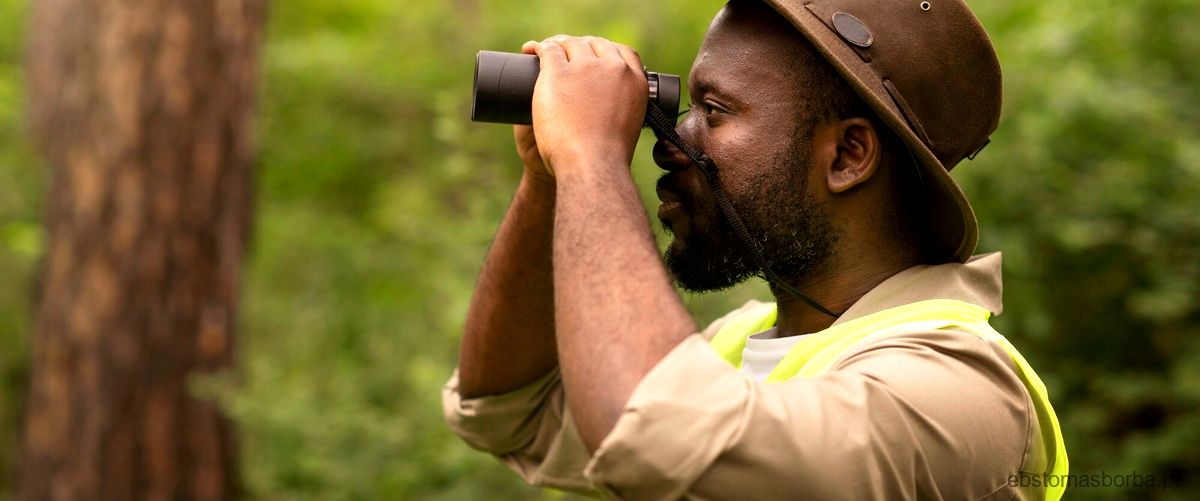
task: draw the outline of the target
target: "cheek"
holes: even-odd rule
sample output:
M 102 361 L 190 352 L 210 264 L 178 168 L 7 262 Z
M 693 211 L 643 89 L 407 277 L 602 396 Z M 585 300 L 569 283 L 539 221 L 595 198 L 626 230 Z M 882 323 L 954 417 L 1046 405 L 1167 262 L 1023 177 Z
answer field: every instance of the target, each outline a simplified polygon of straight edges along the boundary
M 775 137 L 779 132 L 773 131 L 764 131 L 759 128 L 732 125 L 711 131 L 705 152 L 718 164 L 721 182 L 725 191 L 731 195 L 742 193 L 753 187 L 748 185 L 771 175 L 777 167 L 777 155 L 773 154 L 786 143 Z
M 738 163 L 748 154 L 753 154 L 756 142 L 754 129 L 745 125 L 740 122 L 731 120 L 727 123 L 709 129 L 705 135 L 703 150 L 721 167 Z
M 692 167 L 681 174 L 680 179 L 680 188 L 685 191 L 686 195 L 684 202 L 689 216 L 695 219 L 704 220 L 713 207 L 712 196 L 705 174 L 697 167 Z

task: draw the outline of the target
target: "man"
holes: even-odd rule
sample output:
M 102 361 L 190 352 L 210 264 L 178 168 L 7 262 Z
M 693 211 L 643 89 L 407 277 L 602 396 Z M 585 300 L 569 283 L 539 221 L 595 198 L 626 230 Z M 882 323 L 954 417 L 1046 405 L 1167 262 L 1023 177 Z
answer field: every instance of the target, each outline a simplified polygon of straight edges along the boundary
M 647 87 L 639 57 L 630 49 L 603 39 L 557 36 L 523 48 L 540 56 L 542 69 L 534 94 L 533 126 L 514 128 L 525 174 L 488 255 L 467 319 L 458 370 L 443 392 L 447 421 L 470 445 L 496 455 L 532 484 L 634 499 L 962 499 L 1057 498 L 1063 491 L 1051 481 L 1066 473 L 1065 449 L 1043 385 L 1011 344 L 987 326 L 988 313 L 1000 311 L 999 255 L 970 257 L 978 237 L 974 214 L 946 170 L 984 147 L 999 118 L 1000 71 L 986 34 L 960 0 L 925 2 L 902 0 L 733 0 L 714 18 L 688 79 L 692 105 L 677 129 L 684 145 L 704 150 L 706 158 L 659 139 L 653 158 L 667 172 L 658 183 L 659 217 L 674 236 L 661 262 L 628 168 L 646 109 Z M 769 279 L 776 303 L 750 303 L 698 333 L 670 280 L 692 291 L 718 290 L 760 274 Z

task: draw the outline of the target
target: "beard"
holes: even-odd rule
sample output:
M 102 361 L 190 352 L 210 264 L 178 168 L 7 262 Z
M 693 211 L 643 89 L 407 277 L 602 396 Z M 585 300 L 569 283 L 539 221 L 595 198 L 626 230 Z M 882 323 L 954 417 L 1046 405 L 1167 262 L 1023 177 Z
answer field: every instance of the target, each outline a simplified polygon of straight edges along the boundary
M 837 236 L 828 209 L 810 196 L 807 173 L 811 160 L 809 144 L 810 129 L 793 134 L 795 141 L 771 160 L 772 169 L 760 169 L 743 185 L 748 187 L 737 193 L 726 191 L 726 195 L 760 251 L 764 264 L 781 277 L 789 279 L 811 272 L 830 257 Z M 722 290 L 763 274 L 763 268 L 750 253 L 713 201 L 705 206 L 710 213 L 705 219 L 716 223 L 705 226 L 693 225 L 684 237 L 676 236 L 664 252 L 664 261 L 678 286 L 690 292 L 708 292 Z

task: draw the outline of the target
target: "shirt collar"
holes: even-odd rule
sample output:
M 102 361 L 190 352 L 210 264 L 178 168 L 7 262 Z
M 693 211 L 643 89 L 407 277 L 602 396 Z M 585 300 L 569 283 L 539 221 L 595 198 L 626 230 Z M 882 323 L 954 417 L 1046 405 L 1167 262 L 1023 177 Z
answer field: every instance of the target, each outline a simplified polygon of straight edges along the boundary
M 936 265 L 920 265 L 905 270 L 885 280 L 861 298 L 835 321 L 835 325 L 887 309 L 928 299 L 953 299 L 978 305 L 997 315 L 1002 312 L 1001 252 L 994 252 L 975 256 L 965 263 L 951 263 Z

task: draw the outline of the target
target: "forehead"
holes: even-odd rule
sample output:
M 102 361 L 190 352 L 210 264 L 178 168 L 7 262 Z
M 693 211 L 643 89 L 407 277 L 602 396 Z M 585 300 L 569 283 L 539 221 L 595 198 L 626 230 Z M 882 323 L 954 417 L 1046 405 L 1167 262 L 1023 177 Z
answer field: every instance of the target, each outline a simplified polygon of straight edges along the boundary
M 733 1 L 717 13 L 706 34 L 693 65 L 690 78 L 699 91 L 707 87 L 717 87 L 726 92 L 739 94 L 768 92 L 774 95 L 793 92 L 797 85 L 795 68 L 797 51 L 802 47 L 801 34 L 784 19 L 759 1 Z

